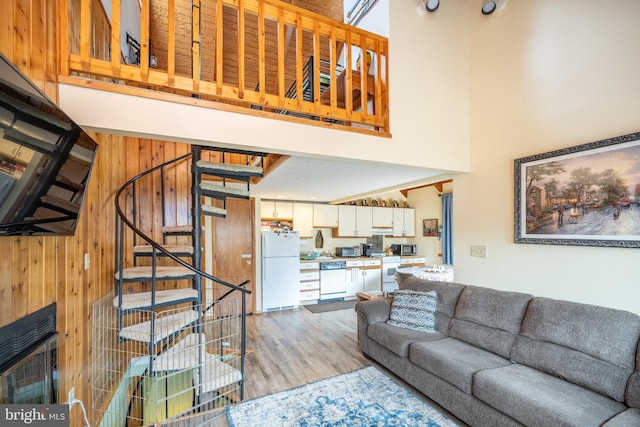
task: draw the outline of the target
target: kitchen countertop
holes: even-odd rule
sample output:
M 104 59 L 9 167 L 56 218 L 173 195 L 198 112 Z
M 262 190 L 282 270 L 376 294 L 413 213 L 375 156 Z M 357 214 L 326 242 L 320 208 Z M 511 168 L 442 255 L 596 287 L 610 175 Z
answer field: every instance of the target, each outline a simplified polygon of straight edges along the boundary
M 328 257 L 318 257 L 320 258 L 308 260 L 300 259 L 301 264 L 302 263 L 323 262 L 340 261 L 363 260 L 368 260 L 380 258 L 380 259 L 383 257 L 332 257 L 334 258 Z M 424 258 L 424 255 L 412 255 L 408 256 L 401 256 L 400 259 L 420 258 Z

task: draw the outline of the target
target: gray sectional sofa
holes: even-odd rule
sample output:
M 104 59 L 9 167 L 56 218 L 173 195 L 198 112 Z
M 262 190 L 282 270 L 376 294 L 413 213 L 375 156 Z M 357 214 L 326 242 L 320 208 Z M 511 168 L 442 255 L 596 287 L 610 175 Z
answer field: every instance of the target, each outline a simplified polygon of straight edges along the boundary
M 470 426 L 608 426 L 640 426 L 640 316 L 629 312 L 602 307 L 454 283 L 433 282 L 411 277 L 400 283 L 400 289 L 437 292 L 435 333 L 426 333 L 387 324 L 393 299 L 378 298 L 357 303 L 359 345 L 363 353 L 394 373 Z

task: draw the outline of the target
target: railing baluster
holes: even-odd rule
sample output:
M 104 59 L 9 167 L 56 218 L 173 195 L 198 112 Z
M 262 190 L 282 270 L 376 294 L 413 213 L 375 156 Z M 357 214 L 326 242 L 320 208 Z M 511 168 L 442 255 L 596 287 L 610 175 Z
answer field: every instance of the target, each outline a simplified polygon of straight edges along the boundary
M 388 42 L 385 38 L 309 12 L 297 6 L 272 0 L 218 0 L 203 12 L 203 0 L 193 0 L 191 28 L 179 24 L 183 4 L 172 0 L 166 0 L 167 14 L 166 43 L 152 46 L 160 52 L 151 52 L 150 27 L 151 7 L 156 5 L 150 0 L 140 0 L 140 65 L 122 63 L 120 55 L 122 0 L 112 0 L 113 20 L 108 22 L 105 14 L 90 10 L 95 0 L 80 0 L 81 19 L 69 21 L 70 28 L 61 23 L 60 50 L 65 59 L 69 33 L 80 34 L 79 52 L 71 52 L 68 61 L 61 61 L 62 75 L 77 71 L 86 75 L 111 77 L 126 82 L 149 84 L 200 98 L 209 95 L 220 101 L 242 106 L 257 106 L 281 113 L 296 112 L 315 120 L 323 118 L 349 126 L 355 123 L 367 125 L 372 129 L 388 133 Z M 176 54 L 178 39 L 191 31 L 192 54 L 190 60 Z M 363 54 L 363 63 L 359 71 L 359 80 L 354 80 L 350 70 L 355 48 Z M 316 60 L 308 75 L 313 78 L 313 88 L 308 88 L 304 67 L 312 55 Z M 113 52 L 110 58 L 99 57 L 94 51 L 105 44 Z M 374 64 L 370 77 L 366 72 L 366 52 L 372 52 Z M 156 69 L 150 69 L 150 53 L 164 57 Z M 226 82 L 224 68 L 228 64 L 237 64 L 237 70 Z M 347 67 L 342 76 L 334 70 L 341 58 L 345 58 Z M 68 19 L 68 5 L 63 1 L 59 16 Z M 213 64 L 213 75 L 201 71 L 203 64 Z M 330 80 L 329 93 L 322 97 L 321 89 L 326 87 L 326 80 Z M 179 75 L 175 71 L 190 68 L 191 75 Z M 359 89 L 362 94 L 354 101 L 350 95 Z M 253 63 L 252 54 L 257 58 L 258 67 L 246 68 Z M 330 69 L 319 68 L 322 61 L 330 63 Z M 112 32 L 99 33 L 100 29 L 110 26 Z M 230 34 L 237 34 L 237 39 L 224 41 Z M 369 100 L 373 105 L 373 112 L 366 108 Z M 277 32 L 274 40 L 266 40 L 273 35 L 273 29 Z M 311 91 L 314 99 L 304 99 Z M 203 46 L 206 41 L 212 46 Z M 295 53 L 295 61 L 290 58 Z
M 196 95 L 200 91 L 201 69 L 201 36 L 200 32 L 201 16 L 201 5 L 200 0 L 192 0 L 192 70 L 193 90 Z
M 244 99 L 245 83 L 245 17 L 244 0 L 238 0 L 238 61 L 237 59 L 238 67 L 238 99 Z
M 303 41 L 302 18 L 299 12 L 296 15 L 296 85 L 296 91 L 298 103 L 298 109 L 302 108 L 303 103 L 304 99 L 303 79 L 303 70 L 304 66 L 305 58 L 303 58 Z
M 265 49 L 266 51 L 265 43 L 266 31 L 265 24 L 264 7 L 263 3 L 259 3 L 258 16 L 258 57 L 259 71 L 258 69 L 259 76 L 258 78 L 259 82 L 258 86 L 259 92 L 259 102 L 263 105 L 265 101 L 266 83 L 266 58 Z
M 223 55 L 223 9 L 223 0 L 216 0 L 216 49 L 215 62 L 216 66 L 215 85 L 215 94 L 219 96 L 222 95 L 223 84 L 224 82 L 223 66 L 224 62 Z
M 80 54 L 81 62 L 87 66 L 90 60 L 91 54 L 90 47 L 91 36 L 90 38 L 92 13 L 90 0 L 81 0 L 81 8 L 80 49 Z
M 121 60 L 120 55 L 121 50 L 120 43 L 121 19 L 121 0 L 112 0 L 112 15 L 111 38 L 111 63 L 114 73 L 118 73 L 120 69 L 120 64 Z
M 320 97 L 321 93 L 320 88 L 320 64 L 321 60 L 320 43 L 320 36 L 319 25 L 317 21 L 314 21 L 313 30 L 313 53 L 314 59 L 313 70 L 313 75 L 317 76 L 313 82 L 313 90 L 314 96 L 313 101 L 315 105 L 316 112 L 320 103 Z
M 168 80 L 169 84 L 174 84 L 175 80 L 175 67 L 176 63 L 175 58 L 176 49 L 175 18 L 175 0 L 168 0 L 168 11 L 167 15 L 168 23 L 167 34 L 168 39 L 167 56 L 167 68 Z
M 149 0 L 140 0 L 141 10 L 140 19 L 141 23 L 140 32 L 140 68 L 142 81 L 147 83 L 149 76 L 149 33 L 150 29 L 149 6 Z
M 277 45 L 278 65 L 277 69 L 278 93 L 279 100 L 278 104 L 280 107 L 284 107 L 284 99 L 286 90 L 285 83 L 285 71 L 284 66 L 286 57 L 284 52 L 285 42 L 285 29 L 283 15 L 283 10 L 280 6 L 278 9 L 278 26 Z

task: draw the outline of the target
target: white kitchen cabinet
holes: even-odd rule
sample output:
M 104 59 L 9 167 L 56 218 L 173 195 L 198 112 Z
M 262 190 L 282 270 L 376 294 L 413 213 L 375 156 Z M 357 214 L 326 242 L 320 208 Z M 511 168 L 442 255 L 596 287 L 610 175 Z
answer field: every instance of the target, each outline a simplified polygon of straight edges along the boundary
M 373 235 L 372 214 L 372 207 L 347 205 L 338 205 L 338 237 L 369 237 Z
M 376 268 L 364 268 L 362 272 L 363 276 L 364 292 L 381 291 L 382 287 L 382 274 L 381 265 Z
M 313 226 L 319 228 L 334 228 L 338 227 L 338 205 L 320 204 L 313 204 Z
M 347 277 L 346 298 L 354 298 L 358 292 L 381 291 L 382 281 L 381 259 L 376 259 L 374 260 L 359 260 L 347 261 Z
M 354 298 L 357 292 L 364 292 L 364 284 L 361 273 L 363 265 L 364 265 L 363 260 L 353 260 L 351 261 L 347 261 L 347 276 L 346 293 L 345 298 L 351 299 Z
M 411 208 L 393 208 L 393 236 L 398 237 L 415 237 L 415 209 Z
M 393 208 L 383 207 L 372 207 L 372 224 L 374 228 L 393 228 Z
M 289 202 L 263 201 L 261 203 L 261 218 L 266 219 L 293 219 L 293 203 Z
M 378 259 L 369 259 L 364 261 L 362 276 L 363 274 L 364 292 L 377 291 L 382 291 L 382 266 L 381 259 L 377 258 Z
M 309 238 L 313 237 L 313 205 L 308 203 L 293 203 L 293 229 L 300 232 L 300 238 Z
M 317 303 L 320 297 L 320 283 L 319 262 L 300 262 L 300 300 L 301 304 Z

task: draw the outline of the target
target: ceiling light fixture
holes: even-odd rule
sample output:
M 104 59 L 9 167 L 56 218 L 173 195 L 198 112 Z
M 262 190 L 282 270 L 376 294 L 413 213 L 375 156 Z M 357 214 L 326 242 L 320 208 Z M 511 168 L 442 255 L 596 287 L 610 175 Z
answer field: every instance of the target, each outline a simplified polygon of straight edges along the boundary
M 481 10 L 483 15 L 487 15 L 491 14 L 495 11 L 503 4 L 504 0 L 488 0 L 483 3 L 483 5 Z
M 440 0 L 427 0 L 425 6 L 426 10 L 429 12 L 434 12 L 438 9 L 440 2 Z

